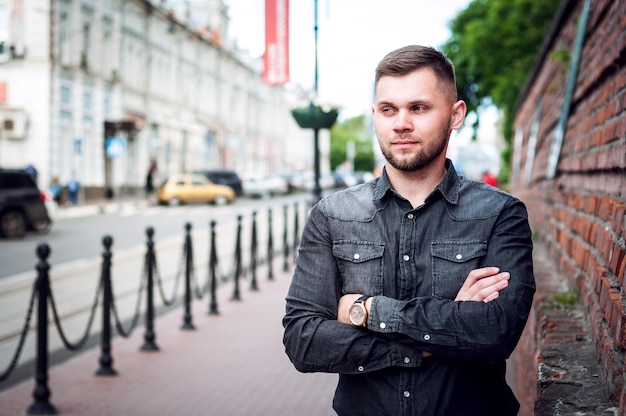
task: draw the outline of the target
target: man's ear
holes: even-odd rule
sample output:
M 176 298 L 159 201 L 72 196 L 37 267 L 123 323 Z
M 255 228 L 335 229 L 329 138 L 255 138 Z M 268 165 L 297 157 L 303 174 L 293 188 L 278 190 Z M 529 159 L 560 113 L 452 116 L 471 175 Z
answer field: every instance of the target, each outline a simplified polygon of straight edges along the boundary
M 462 100 L 458 100 L 452 107 L 451 122 L 451 129 L 455 130 L 459 130 L 463 125 L 467 109 L 466 103 Z

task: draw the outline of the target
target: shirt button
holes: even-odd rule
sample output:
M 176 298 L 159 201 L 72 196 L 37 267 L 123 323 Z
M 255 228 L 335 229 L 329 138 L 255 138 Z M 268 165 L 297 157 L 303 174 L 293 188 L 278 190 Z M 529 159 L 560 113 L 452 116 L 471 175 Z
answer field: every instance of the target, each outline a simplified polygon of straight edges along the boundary
M 363 372 L 364 371 L 364 367 L 362 366 L 358 366 L 358 370 L 359 372 Z
M 410 212 L 407 216 L 408 219 L 413 219 L 414 217 L 415 216 L 411 213 Z
M 354 259 L 358 260 L 360 257 L 360 256 L 358 253 L 353 255 Z
M 409 357 L 405 357 L 404 359 L 404 363 L 409 364 L 410 362 L 411 361 Z
M 456 257 L 457 260 L 461 260 L 463 258 L 462 254 L 457 254 Z
M 386 327 L 386 323 L 383 322 L 382 321 L 379 325 L 381 329 L 385 329 Z
M 411 394 L 410 393 L 409 391 L 404 391 L 403 394 L 405 398 L 409 398 Z
M 410 257 L 409 255 L 404 255 L 403 258 L 404 261 L 409 261 Z
M 430 340 L 431 336 L 429 334 L 425 334 L 423 338 L 423 339 L 427 341 Z

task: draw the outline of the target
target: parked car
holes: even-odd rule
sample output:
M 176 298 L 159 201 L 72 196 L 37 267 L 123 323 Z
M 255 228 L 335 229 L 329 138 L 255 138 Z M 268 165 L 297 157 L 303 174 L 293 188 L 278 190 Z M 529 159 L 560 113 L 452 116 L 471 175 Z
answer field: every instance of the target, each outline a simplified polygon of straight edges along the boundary
M 164 180 L 157 190 L 157 200 L 159 204 L 163 204 L 175 205 L 191 203 L 213 203 L 217 205 L 223 205 L 234 201 L 236 196 L 234 191 L 230 186 L 215 184 L 208 180 L 205 176 L 197 174 L 180 174 L 173 175 Z
M 52 222 L 45 204 L 46 197 L 44 192 L 40 191 L 32 176 L 26 170 L 18 169 L 0 169 L 0 235 L 9 238 L 20 238 L 28 231 L 32 230 L 40 232 L 47 232 L 51 228 Z
M 353 174 L 356 180 L 356 183 L 359 184 L 364 183 L 372 179 L 375 177 L 373 173 L 368 171 L 357 171 L 353 173 Z
M 234 171 L 230 170 L 214 169 L 209 170 L 201 170 L 195 171 L 192 173 L 204 175 L 210 181 L 215 184 L 225 185 L 231 187 L 235 192 L 236 196 L 240 196 L 243 195 L 242 181 L 238 174 Z
M 244 196 L 265 198 L 277 195 L 283 195 L 289 193 L 289 184 L 283 177 L 276 175 L 265 176 L 255 177 L 256 176 L 245 177 L 242 182 Z
M 313 172 L 307 171 L 303 171 L 305 172 L 300 172 L 294 175 L 292 182 L 293 186 L 298 190 L 311 191 L 313 190 L 315 183 L 315 177 Z M 319 185 L 321 189 L 326 190 L 332 189 L 335 185 L 335 181 L 330 174 L 321 174 L 319 180 Z

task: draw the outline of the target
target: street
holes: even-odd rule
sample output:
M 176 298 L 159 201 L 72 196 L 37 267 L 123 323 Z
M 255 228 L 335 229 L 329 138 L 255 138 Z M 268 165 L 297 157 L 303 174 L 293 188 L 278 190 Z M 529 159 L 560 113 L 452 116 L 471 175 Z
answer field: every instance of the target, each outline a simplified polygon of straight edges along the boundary
M 34 272 L 37 260 L 36 251 L 38 243 L 45 242 L 51 247 L 50 263 L 53 267 L 64 263 L 90 260 L 101 257 L 103 236 L 110 235 L 113 239 L 113 252 L 145 246 L 147 228 L 153 226 L 155 242 L 175 236 L 182 236 L 186 222 L 191 223 L 193 232 L 208 232 L 211 220 L 215 220 L 218 224 L 235 222 L 237 215 L 249 216 L 256 209 L 260 219 L 266 220 L 268 207 L 272 207 L 275 221 L 282 220 L 283 208 L 286 203 L 291 208 L 296 201 L 307 202 L 308 194 L 299 195 L 277 197 L 270 200 L 240 198 L 231 205 L 217 206 L 202 204 L 175 207 L 163 206 L 139 206 L 110 215 L 94 215 L 76 218 L 60 218 L 55 221 L 51 231 L 47 234 L 29 233 L 21 240 L 10 240 L 0 239 L 0 279 L 26 272 Z

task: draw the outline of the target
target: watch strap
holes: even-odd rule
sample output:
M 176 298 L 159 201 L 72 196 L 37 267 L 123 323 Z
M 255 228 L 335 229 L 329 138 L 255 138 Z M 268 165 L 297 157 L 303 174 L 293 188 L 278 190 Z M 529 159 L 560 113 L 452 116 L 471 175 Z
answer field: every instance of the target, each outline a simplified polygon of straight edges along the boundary
M 362 295 L 353 302 L 355 303 L 359 303 L 363 302 L 372 296 L 366 295 Z

